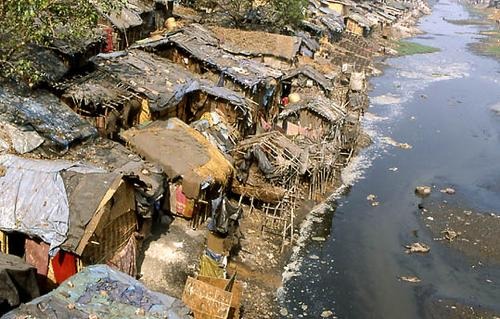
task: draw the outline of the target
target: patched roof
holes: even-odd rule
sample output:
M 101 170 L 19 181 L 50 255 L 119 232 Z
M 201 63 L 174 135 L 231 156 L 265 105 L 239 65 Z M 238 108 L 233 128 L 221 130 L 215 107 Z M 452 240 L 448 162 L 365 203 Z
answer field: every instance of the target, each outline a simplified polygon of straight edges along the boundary
M 191 24 L 178 31 L 160 36 L 154 37 L 137 42 L 133 47 L 142 49 L 151 48 L 158 48 L 164 45 L 173 45 L 181 49 L 186 52 L 194 58 L 200 61 L 224 75 L 229 77 L 241 85 L 251 88 L 259 84 L 264 83 L 271 79 L 277 79 L 282 76 L 282 72 L 244 56 L 239 56 L 228 52 L 221 48 L 219 41 L 211 31 L 198 24 Z
M 78 101 L 105 104 L 121 100 L 135 94 L 141 94 L 147 97 L 152 111 L 158 111 L 175 106 L 188 94 L 196 91 L 200 91 L 216 98 L 224 99 L 241 111 L 245 116 L 250 111 L 244 96 L 223 87 L 219 87 L 207 80 L 202 79 L 184 68 L 168 60 L 141 50 L 131 50 L 106 54 L 100 54 L 93 60 L 98 70 L 82 78 L 76 78 L 65 84 L 66 89 L 65 96 L 70 97 Z

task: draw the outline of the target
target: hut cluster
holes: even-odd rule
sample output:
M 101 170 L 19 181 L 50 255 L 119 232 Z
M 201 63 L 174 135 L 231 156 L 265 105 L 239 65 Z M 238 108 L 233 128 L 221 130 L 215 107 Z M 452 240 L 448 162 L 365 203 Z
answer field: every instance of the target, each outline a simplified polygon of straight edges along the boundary
M 146 0 L 127 0 L 121 11 L 101 18 L 103 37 L 81 45 L 58 43 L 50 49 L 36 50 L 32 56 L 43 75 L 44 89 L 30 90 L 3 83 L 0 87 L 0 270 L 23 269 L 24 282 L 33 286 L 29 294 L 13 283 L 10 299 L 0 294 L 0 311 L 14 307 L 56 287 L 83 269 L 64 289 L 89 287 L 87 296 L 75 296 L 70 292 L 45 296 L 13 311 L 8 319 L 46 311 L 68 312 L 81 310 L 81 299 L 104 297 L 97 286 L 109 281 L 118 291 L 125 282 L 143 290 L 147 288 L 114 270 L 103 266 L 84 268 L 96 264 L 105 264 L 133 277 L 138 276 L 138 258 L 154 227 L 167 227 L 160 223 L 167 216 L 181 222 L 187 221 L 192 229 L 208 229 L 206 246 L 202 255 L 197 278 L 189 278 L 182 298 L 196 318 L 238 318 L 242 285 L 226 267 L 237 238 L 244 202 L 250 206 L 250 213 L 259 215 L 258 231 L 279 238 L 282 248 L 293 241 L 297 223 L 297 211 L 304 200 L 321 201 L 340 181 L 340 171 L 352 158 L 360 131 L 360 118 L 367 107 L 366 76 L 370 74 L 372 57 L 386 52 L 373 38 L 389 37 L 393 25 L 402 23 L 419 9 L 420 1 L 355 2 L 350 0 L 310 0 L 306 19 L 293 34 L 282 35 L 199 24 L 194 12 L 170 1 Z M 172 318 L 188 316 L 185 308 L 153 294 L 148 300 L 131 301 L 128 306 L 146 314 L 159 310 L 167 312 Z M 116 310 L 132 311 L 116 301 L 108 314 Z M 102 317 L 108 313 L 99 308 Z

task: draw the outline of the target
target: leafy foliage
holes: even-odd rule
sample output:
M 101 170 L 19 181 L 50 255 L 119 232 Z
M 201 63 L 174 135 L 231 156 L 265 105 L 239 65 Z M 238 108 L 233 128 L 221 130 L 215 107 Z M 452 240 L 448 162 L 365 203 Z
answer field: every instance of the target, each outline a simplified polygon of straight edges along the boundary
M 276 22 L 282 25 L 296 25 L 300 23 L 304 16 L 305 9 L 308 3 L 308 0 L 271 0 L 270 3 L 276 15 Z
M 234 26 L 238 27 L 242 27 L 249 23 L 253 24 L 258 23 L 265 24 L 274 28 L 281 28 L 285 26 L 292 26 L 296 25 L 303 19 L 307 0 L 196 0 L 195 5 L 199 8 L 205 9 L 208 14 L 220 14 L 230 18 Z
M 99 17 L 99 11 L 108 12 L 121 6 L 123 0 L 99 0 L 97 4 L 95 0 L 0 0 L 0 77 L 12 77 L 21 78 L 35 83 L 38 76 L 26 54 L 26 48 L 30 46 L 47 47 L 56 40 L 67 41 L 77 41 L 91 38 L 95 36 L 97 22 Z

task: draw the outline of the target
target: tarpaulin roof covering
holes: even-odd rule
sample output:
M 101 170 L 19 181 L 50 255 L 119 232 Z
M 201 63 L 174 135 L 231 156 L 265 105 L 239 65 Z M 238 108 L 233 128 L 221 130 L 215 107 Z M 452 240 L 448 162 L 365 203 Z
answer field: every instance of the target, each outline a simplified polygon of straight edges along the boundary
M 198 24 L 191 24 L 178 31 L 158 37 L 143 40 L 138 42 L 134 47 L 141 48 L 153 48 L 168 44 L 172 44 L 180 48 L 196 59 L 206 64 L 215 69 L 222 74 L 229 77 L 241 85 L 248 87 L 253 87 L 270 79 L 277 79 L 282 76 L 282 72 L 250 59 L 244 56 L 239 56 L 226 51 L 220 47 L 219 42 L 213 32 Z
M 0 164 L 3 174 L 0 179 L 0 229 L 6 231 L 16 231 L 41 238 L 45 242 L 50 244 L 51 253 L 67 240 L 70 216 L 70 208 L 72 199 L 68 197 L 63 179 L 61 175 L 62 171 L 84 174 L 98 174 L 104 172 L 99 169 L 81 164 L 64 161 L 51 161 L 26 159 L 11 155 L 0 155 Z M 91 197 L 86 199 L 86 206 L 80 211 L 74 213 L 77 214 L 85 212 L 99 196 L 95 192 L 98 188 L 98 184 L 94 178 L 93 183 L 90 187 L 94 192 Z
M 293 104 L 289 104 L 285 109 L 285 110 L 280 113 L 279 117 L 284 118 L 303 110 L 307 110 L 312 112 L 318 115 L 333 124 L 339 120 L 345 117 L 346 113 L 344 109 L 339 106 L 333 101 L 322 96 L 307 96 L 302 98 L 299 102 Z
M 216 182 L 226 184 L 233 171 L 232 166 L 216 147 L 209 142 L 203 135 L 177 118 L 173 118 L 166 121 L 158 121 L 143 129 L 130 129 L 121 135 L 133 149 L 149 161 L 159 163 L 169 178 L 182 177 L 183 192 L 190 198 L 197 198 L 202 184 Z
M 140 50 L 132 50 L 105 54 L 101 54 L 94 58 L 94 62 L 98 67 L 98 72 L 93 73 L 82 79 L 75 79 L 65 94 L 79 100 L 86 100 L 96 103 L 103 103 L 121 98 L 127 90 L 145 95 L 148 99 L 152 110 L 159 111 L 169 107 L 174 107 L 188 94 L 196 91 L 200 91 L 208 95 L 228 101 L 246 115 L 249 110 L 246 99 L 243 95 L 222 87 L 218 87 L 214 84 L 195 75 L 184 68 L 168 60 Z
M 24 260 L 17 256 L 0 253 L 0 281 L 1 285 L 0 292 L 0 305 L 7 305 L 10 307 L 15 307 L 24 302 L 27 302 L 40 295 L 37 279 L 36 270 L 33 266 L 27 264 Z
M 186 319 L 191 318 L 188 314 L 189 310 L 182 301 L 169 296 L 148 290 L 143 284 L 129 276 L 105 265 L 95 265 L 87 267 L 60 285 L 57 289 L 46 295 L 40 297 L 6 314 L 3 318 L 7 319 L 28 318 L 39 318 L 62 319 L 70 318 L 79 319 L 87 319 L 92 317 L 101 318 L 155 318 Z
M 97 130 L 63 103 L 54 95 L 48 92 L 41 90 L 34 91 L 27 95 L 21 95 L 13 89 L 4 86 L 0 86 L 0 119 L 21 126 L 33 127 L 37 132 L 57 146 L 62 148 L 66 148 L 76 141 L 84 140 L 93 136 L 97 136 Z

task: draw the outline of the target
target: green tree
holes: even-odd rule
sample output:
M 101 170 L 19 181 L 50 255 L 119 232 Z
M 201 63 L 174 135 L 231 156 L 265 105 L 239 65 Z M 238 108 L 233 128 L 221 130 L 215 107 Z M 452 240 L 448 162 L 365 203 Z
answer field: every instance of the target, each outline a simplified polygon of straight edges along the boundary
M 122 0 L 0 0 L 0 78 L 12 77 L 24 79 L 31 83 L 36 82 L 38 75 L 25 51 L 28 46 L 47 47 L 56 40 L 67 41 L 79 41 L 96 36 L 96 29 L 99 13 L 107 13 L 118 8 L 123 4 Z
M 217 14 L 229 17 L 235 27 L 244 27 L 247 22 L 255 23 L 259 22 L 273 28 L 281 28 L 284 26 L 295 26 L 303 19 L 308 0 L 196 0 L 194 3 L 197 8 L 205 10 L 209 15 Z
M 307 0 L 270 0 L 269 3 L 271 9 L 273 13 L 273 23 L 283 26 L 287 25 L 294 26 L 298 25 L 303 19 L 305 14 L 305 10 L 307 6 L 308 2 Z

